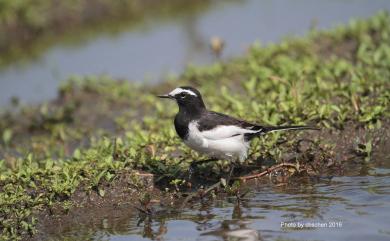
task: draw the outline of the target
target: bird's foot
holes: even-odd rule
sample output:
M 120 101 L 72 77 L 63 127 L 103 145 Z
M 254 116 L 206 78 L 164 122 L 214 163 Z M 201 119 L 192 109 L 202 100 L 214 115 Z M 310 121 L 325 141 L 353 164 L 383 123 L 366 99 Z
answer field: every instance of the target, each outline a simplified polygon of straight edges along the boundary
M 195 172 L 196 165 L 193 164 L 195 163 L 191 163 L 190 167 L 188 169 L 188 180 L 191 180 L 193 175 Z
M 229 173 L 226 179 L 226 183 L 229 185 L 231 179 L 234 173 L 234 172 L 236 165 L 235 163 L 231 163 L 233 164 L 231 165 Z

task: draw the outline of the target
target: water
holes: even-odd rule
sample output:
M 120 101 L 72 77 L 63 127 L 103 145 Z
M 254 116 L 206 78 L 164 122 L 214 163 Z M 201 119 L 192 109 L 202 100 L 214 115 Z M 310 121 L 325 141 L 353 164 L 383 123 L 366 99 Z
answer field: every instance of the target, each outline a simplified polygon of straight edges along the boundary
M 134 213 L 123 211 L 100 215 L 85 224 L 80 222 L 56 238 L 61 239 L 78 239 L 109 240 L 115 241 L 124 240 L 246 240 L 362 240 L 390 240 L 390 226 L 388 222 L 390 214 L 390 169 L 375 168 L 369 170 L 369 175 L 336 177 L 315 182 L 297 183 L 279 187 L 273 184 L 258 185 L 238 204 L 234 197 L 203 204 L 198 203 L 192 208 L 185 209 L 181 212 L 160 208 L 159 212 L 150 219 L 142 221 Z M 284 228 L 280 226 L 282 222 L 292 225 L 319 225 L 324 227 L 310 228 Z
M 390 0 L 327 0 L 244 0 L 226 2 L 215 1 L 203 11 L 197 11 L 179 15 L 167 20 L 163 20 L 153 17 L 142 22 L 139 27 L 130 26 L 119 33 L 111 34 L 106 31 L 91 39 L 80 36 L 75 36 L 75 44 L 63 43 L 59 42 L 46 49 L 40 56 L 29 61 L 17 62 L 0 69 L 0 107 L 8 104 L 11 97 L 18 97 L 22 103 L 35 103 L 55 98 L 59 84 L 71 75 L 96 75 L 104 73 L 117 78 L 123 78 L 133 81 L 144 81 L 155 82 L 163 80 L 166 74 L 180 74 L 188 64 L 207 65 L 215 60 L 209 49 L 209 41 L 212 36 L 219 36 L 226 41 L 227 45 L 223 57 L 227 58 L 238 55 L 243 54 L 250 44 L 256 41 L 264 43 L 275 42 L 288 35 L 302 35 L 307 32 L 314 22 L 321 29 L 329 28 L 335 25 L 348 22 L 351 17 L 368 17 L 380 10 L 390 10 Z

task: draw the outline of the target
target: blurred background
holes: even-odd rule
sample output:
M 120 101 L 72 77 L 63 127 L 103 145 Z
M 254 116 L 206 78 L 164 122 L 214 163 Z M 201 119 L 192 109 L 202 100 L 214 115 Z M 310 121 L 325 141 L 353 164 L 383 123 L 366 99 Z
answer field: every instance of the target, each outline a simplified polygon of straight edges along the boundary
M 380 10 L 390 10 L 390 0 L 259 0 L 229 0 L 225 1 L 207 0 L 188 1 L 172 0 L 156 0 L 142 1 L 132 0 L 114 1 L 104 0 L 92 1 L 84 0 L 66 1 L 44 0 L 33 1 L 13 0 L 0 0 L 0 109 L 9 106 L 12 101 L 27 104 L 32 104 L 55 98 L 61 82 L 74 75 L 95 75 L 106 74 L 115 78 L 138 82 L 154 83 L 179 74 L 189 65 L 206 65 L 212 62 L 226 59 L 243 54 L 250 45 L 257 42 L 265 45 L 279 41 L 285 37 L 306 35 L 309 31 L 325 29 L 347 22 L 352 18 L 364 18 L 372 15 Z

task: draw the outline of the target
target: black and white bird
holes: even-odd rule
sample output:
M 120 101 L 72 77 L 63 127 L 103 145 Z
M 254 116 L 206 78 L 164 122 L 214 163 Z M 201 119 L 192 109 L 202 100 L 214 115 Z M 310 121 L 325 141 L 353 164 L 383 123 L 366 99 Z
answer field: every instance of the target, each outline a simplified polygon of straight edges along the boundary
M 192 87 L 178 87 L 166 95 L 159 95 L 160 98 L 168 98 L 176 101 L 179 107 L 179 111 L 174 120 L 174 125 L 177 133 L 187 146 L 200 153 L 210 157 L 225 160 L 238 161 L 242 162 L 247 158 L 249 146 L 252 139 L 273 131 L 288 130 L 315 130 L 316 128 L 305 126 L 277 126 L 279 127 L 257 125 L 223 114 L 208 110 L 205 105 L 199 91 Z

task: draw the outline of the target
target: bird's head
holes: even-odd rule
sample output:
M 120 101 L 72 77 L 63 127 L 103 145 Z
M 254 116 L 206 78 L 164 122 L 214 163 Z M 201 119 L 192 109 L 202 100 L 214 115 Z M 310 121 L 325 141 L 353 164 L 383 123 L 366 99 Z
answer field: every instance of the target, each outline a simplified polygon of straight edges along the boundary
M 168 98 L 176 101 L 180 109 L 181 108 L 188 109 L 193 111 L 202 109 L 206 108 L 201 95 L 199 91 L 196 89 L 192 87 L 186 86 L 182 86 L 184 87 L 179 87 L 174 89 L 168 94 L 164 95 L 160 95 L 157 97 L 164 98 Z

